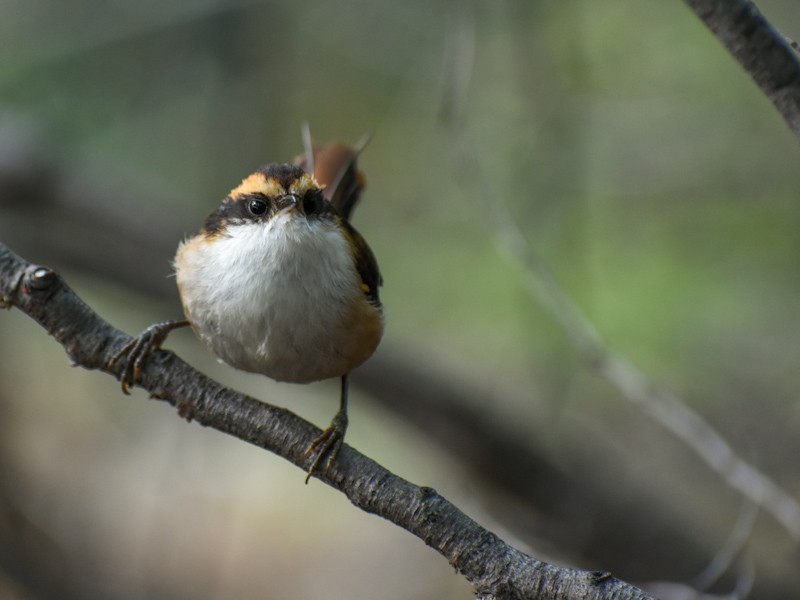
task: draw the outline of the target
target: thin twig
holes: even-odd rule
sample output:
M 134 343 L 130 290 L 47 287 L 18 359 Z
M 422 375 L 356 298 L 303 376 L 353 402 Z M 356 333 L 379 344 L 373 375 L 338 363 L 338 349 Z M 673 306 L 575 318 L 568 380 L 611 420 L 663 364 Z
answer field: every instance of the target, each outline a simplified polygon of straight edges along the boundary
M 740 557 L 739 564 L 738 575 L 736 587 L 730 596 L 730 600 L 742 600 L 748 597 L 752 591 L 755 580 L 755 569 L 752 561 L 749 556 L 745 556 Z
M 704 591 L 709 589 L 730 567 L 736 559 L 741 554 L 752 534 L 759 508 L 750 502 L 745 501 L 736 523 L 725 542 L 704 570 L 693 579 L 693 587 L 698 590 Z

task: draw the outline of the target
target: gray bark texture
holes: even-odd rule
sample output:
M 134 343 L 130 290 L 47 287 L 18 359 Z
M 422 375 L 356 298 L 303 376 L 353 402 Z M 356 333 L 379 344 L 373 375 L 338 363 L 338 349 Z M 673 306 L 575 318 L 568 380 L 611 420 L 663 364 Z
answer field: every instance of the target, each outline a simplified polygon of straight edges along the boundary
M 800 140 L 800 63 L 788 40 L 767 21 L 750 0 L 684 0 L 688 5 L 723 44 L 729 52 L 753 79 L 762 91 L 772 102 L 798 140 Z

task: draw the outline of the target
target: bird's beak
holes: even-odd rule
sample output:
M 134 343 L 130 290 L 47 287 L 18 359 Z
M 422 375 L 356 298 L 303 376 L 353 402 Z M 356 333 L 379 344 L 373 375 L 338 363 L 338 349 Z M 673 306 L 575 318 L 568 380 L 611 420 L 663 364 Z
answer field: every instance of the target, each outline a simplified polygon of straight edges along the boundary
M 295 194 L 290 193 L 284 195 L 277 200 L 278 211 L 295 211 L 304 214 L 302 202 L 300 202 L 299 196 Z

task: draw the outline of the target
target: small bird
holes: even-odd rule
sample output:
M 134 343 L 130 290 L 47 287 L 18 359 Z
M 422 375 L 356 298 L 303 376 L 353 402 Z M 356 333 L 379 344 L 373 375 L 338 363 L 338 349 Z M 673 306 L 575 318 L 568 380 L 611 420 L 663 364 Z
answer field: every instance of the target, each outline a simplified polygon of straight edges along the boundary
M 378 290 L 383 281 L 376 260 L 367 243 L 348 220 L 364 186 L 364 177 L 354 164 L 366 141 L 352 148 L 341 144 L 313 147 L 305 130 L 306 152 L 292 164 L 273 163 L 262 167 L 244 179 L 207 218 L 199 234 L 179 244 L 174 263 L 177 284 L 186 319 L 153 325 L 118 352 L 109 366 L 123 360 L 122 387 L 125 394 L 138 378 L 145 358 L 162 344 L 170 330 L 188 325 L 220 360 L 237 369 L 264 374 L 277 381 L 305 383 L 336 377 L 341 377 L 340 408 L 328 428 L 309 446 L 305 456 L 313 457 L 305 482 L 316 472 L 326 456 L 328 469 L 339 452 L 347 427 L 348 374 L 373 354 L 383 334 L 383 312 Z

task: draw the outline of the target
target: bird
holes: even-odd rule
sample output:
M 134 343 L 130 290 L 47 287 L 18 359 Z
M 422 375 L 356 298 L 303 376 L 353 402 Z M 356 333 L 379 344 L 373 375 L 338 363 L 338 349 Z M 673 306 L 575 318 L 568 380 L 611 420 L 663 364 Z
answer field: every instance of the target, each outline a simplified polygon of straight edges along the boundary
M 196 235 L 180 243 L 174 259 L 174 271 L 185 319 L 156 323 L 125 345 L 109 362 L 109 368 L 122 363 L 120 379 L 125 393 L 137 382 L 147 356 L 162 345 L 170 331 L 188 325 L 218 359 L 234 368 L 265 375 L 277 381 L 304 383 L 340 377 L 340 407 L 327 429 L 310 444 L 304 456 L 310 460 L 305 483 L 325 464 L 327 473 L 339 453 L 348 425 L 348 375 L 374 353 L 384 333 L 384 310 L 378 293 L 383 280 L 375 256 L 364 238 L 349 221 L 366 183 L 355 163 L 368 138 L 353 146 L 337 143 L 320 146 L 312 145 L 308 128 L 304 128 L 305 152 L 290 163 L 269 163 L 249 175 L 224 198 Z

